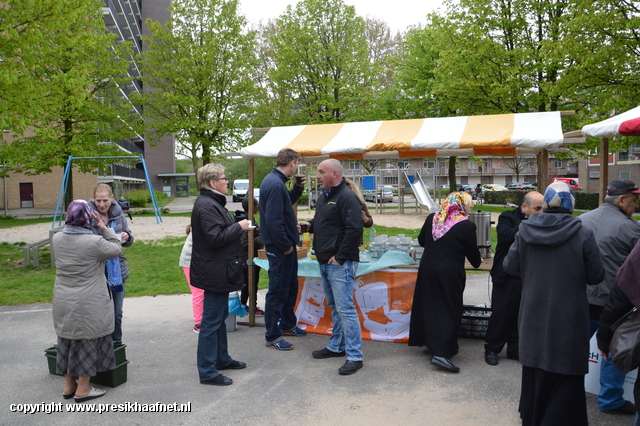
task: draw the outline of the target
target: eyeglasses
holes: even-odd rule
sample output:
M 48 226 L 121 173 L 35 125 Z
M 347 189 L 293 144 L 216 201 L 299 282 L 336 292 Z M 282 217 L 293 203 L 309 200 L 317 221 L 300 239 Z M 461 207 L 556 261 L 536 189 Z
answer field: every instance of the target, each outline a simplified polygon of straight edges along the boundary
M 222 181 L 229 182 L 229 179 L 225 177 L 216 179 L 214 180 L 218 181 Z

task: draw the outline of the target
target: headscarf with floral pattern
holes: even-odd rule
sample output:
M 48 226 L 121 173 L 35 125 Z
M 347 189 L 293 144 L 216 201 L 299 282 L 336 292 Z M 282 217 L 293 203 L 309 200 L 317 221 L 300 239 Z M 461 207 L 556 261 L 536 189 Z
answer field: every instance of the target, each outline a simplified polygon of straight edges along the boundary
M 432 234 L 434 241 L 436 241 L 441 238 L 457 223 L 468 219 L 465 213 L 467 207 L 469 211 L 473 206 L 473 202 L 471 196 L 465 192 L 453 192 L 443 201 L 440 207 L 440 211 L 434 215 L 433 219 Z

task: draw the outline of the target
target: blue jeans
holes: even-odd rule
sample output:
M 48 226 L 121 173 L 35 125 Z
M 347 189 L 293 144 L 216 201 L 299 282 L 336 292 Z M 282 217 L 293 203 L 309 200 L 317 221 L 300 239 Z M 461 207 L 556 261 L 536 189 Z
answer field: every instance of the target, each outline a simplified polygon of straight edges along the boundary
M 323 286 L 328 305 L 332 311 L 333 328 L 327 349 L 334 352 L 341 352 L 346 350 L 346 360 L 363 361 L 362 346 L 362 335 L 358 315 L 353 301 L 354 293 L 354 279 L 358 266 L 358 262 L 346 261 L 343 265 L 335 263 L 320 264 L 320 271 L 323 282 Z
M 197 358 L 197 365 L 200 381 L 204 381 L 212 379 L 220 374 L 215 366 L 226 366 L 234 360 L 229 356 L 227 348 L 227 334 L 225 320 L 228 315 L 228 293 L 215 293 L 204 290 L 204 299 L 202 320 L 198 337 Z
M 120 343 L 122 340 L 122 326 L 123 308 L 124 294 L 125 296 L 124 281 L 123 284 L 123 292 L 112 293 L 113 303 L 114 303 L 115 325 L 114 331 L 112 334 L 112 341 Z
M 598 395 L 598 405 L 600 410 L 613 410 L 621 407 L 626 403 L 623 397 L 624 391 L 623 387 L 626 374 L 621 372 L 614 366 L 612 362 L 602 359 L 600 365 L 600 382 L 601 388 Z M 590 319 L 590 325 L 591 337 L 596 332 L 599 325 L 599 321 Z
M 265 246 L 269 265 L 269 288 L 265 298 L 264 320 L 266 329 L 265 338 L 267 342 L 278 340 L 282 335 L 282 330 L 289 330 L 296 326 L 297 322 L 294 309 L 298 291 L 298 270 L 297 253 L 295 249 L 290 254 L 286 255 L 274 246 Z

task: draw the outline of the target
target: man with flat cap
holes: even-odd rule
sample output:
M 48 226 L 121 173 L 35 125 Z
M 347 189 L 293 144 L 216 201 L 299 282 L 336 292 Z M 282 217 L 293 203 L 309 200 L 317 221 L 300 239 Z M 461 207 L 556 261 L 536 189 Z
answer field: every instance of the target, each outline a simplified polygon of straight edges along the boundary
M 629 180 L 612 180 L 607 188 L 607 194 L 602 205 L 596 209 L 578 216 L 584 226 L 592 230 L 601 254 L 605 270 L 605 277 L 603 282 L 595 286 L 587 286 L 591 337 L 597 331 L 601 312 L 616 281 L 616 275 L 625 260 L 640 238 L 640 223 L 631 217 L 638 206 L 638 196 L 640 190 L 636 184 Z M 625 379 L 625 374 L 617 370 L 611 362 L 601 359 L 600 380 L 601 387 L 598 397 L 598 407 L 603 412 L 613 414 L 635 414 L 636 409 L 633 403 L 623 398 L 623 386 Z

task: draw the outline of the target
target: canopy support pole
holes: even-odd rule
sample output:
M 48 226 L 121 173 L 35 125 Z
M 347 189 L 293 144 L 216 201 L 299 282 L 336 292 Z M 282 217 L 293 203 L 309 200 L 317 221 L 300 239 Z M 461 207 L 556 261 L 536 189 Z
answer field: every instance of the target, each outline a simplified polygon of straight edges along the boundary
M 255 273 L 254 264 L 252 255 L 255 251 L 254 235 L 255 231 L 252 229 L 248 229 L 248 248 L 247 265 L 248 271 L 246 284 L 248 288 L 249 300 L 249 322 L 238 322 L 238 325 L 246 325 L 252 327 L 256 326 L 255 316 L 256 304 L 255 298 L 256 296 L 255 292 L 256 290 L 253 285 Z M 248 197 L 248 206 L 247 217 L 253 217 L 254 220 L 253 214 L 255 206 L 254 201 L 254 191 L 255 159 L 251 158 L 249 161 L 248 173 L 249 177 L 249 186 L 246 197 Z M 251 224 L 255 226 L 257 224 L 253 223 Z
M 538 173 L 537 180 L 538 178 L 537 187 L 539 192 L 544 193 L 549 183 L 549 150 L 543 150 L 537 155 L 538 169 Z
M 608 169 L 609 141 L 607 137 L 602 137 L 600 141 L 600 173 L 599 196 L 599 204 L 604 203 L 604 199 L 606 194 L 606 189 L 608 185 L 609 180 L 608 175 Z

